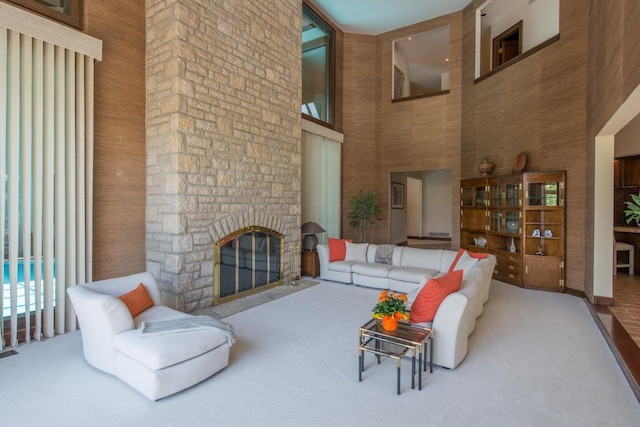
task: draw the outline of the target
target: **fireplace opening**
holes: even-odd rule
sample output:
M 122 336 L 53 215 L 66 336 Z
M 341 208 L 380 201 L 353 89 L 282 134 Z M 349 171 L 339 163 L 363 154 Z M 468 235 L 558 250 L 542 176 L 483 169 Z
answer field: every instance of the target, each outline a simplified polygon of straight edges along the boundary
M 273 230 L 258 226 L 250 226 L 239 230 L 226 236 L 215 243 L 214 276 L 214 305 L 280 285 L 284 283 L 284 254 L 283 235 Z

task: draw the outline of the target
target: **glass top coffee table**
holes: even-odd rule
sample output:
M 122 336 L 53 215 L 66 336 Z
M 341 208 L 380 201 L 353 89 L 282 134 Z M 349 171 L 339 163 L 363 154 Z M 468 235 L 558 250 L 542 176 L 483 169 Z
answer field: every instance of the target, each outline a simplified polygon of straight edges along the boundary
M 362 381 L 362 374 L 364 370 L 364 357 L 365 353 L 375 354 L 379 365 L 382 356 L 396 360 L 397 366 L 397 394 L 400 394 L 401 360 L 410 350 L 412 359 L 412 389 L 415 389 L 416 359 L 418 360 L 418 382 L 419 390 L 422 390 L 422 371 L 426 371 L 427 363 L 429 364 L 429 371 L 432 372 L 432 360 L 433 350 L 432 341 L 433 333 L 431 329 L 401 321 L 395 331 L 388 331 L 383 328 L 381 322 L 377 319 L 372 319 L 360 327 L 359 342 L 359 381 Z

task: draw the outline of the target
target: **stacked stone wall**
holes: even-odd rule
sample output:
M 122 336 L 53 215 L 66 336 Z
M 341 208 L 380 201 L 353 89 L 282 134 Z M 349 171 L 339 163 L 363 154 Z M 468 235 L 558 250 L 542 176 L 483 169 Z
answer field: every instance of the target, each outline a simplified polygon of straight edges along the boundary
M 289 259 L 287 251 L 300 240 L 301 187 L 301 144 L 300 115 L 301 61 L 300 56 L 301 10 L 299 0 L 255 1 L 192 0 L 188 1 L 148 0 L 146 13 L 147 25 L 147 165 L 146 266 L 159 281 L 165 304 L 189 312 L 213 304 L 213 259 L 216 224 L 252 221 L 279 224 L 279 232 L 285 235 L 285 260 Z M 286 262 L 285 273 L 292 267 Z

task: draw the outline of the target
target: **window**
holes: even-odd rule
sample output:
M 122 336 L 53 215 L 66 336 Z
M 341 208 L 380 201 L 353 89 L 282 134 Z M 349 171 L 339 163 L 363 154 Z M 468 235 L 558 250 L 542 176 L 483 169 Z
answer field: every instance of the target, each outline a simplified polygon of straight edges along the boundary
M 442 27 L 393 41 L 393 88 L 392 99 L 397 100 L 401 98 L 412 98 L 444 93 L 449 90 L 449 26 Z
M 12 3 L 17 4 L 24 7 L 56 20 L 73 26 L 77 28 L 82 28 L 80 18 L 81 20 L 82 0 L 6 0 Z
M 302 17 L 302 100 L 301 110 L 303 117 L 333 125 L 333 96 L 334 30 L 306 5 L 303 2 Z

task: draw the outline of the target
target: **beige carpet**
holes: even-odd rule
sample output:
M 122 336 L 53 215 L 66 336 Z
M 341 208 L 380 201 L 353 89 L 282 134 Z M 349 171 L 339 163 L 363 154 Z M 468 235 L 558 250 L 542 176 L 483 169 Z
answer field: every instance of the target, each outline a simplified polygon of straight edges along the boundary
M 384 359 L 379 366 L 373 356 L 367 357 L 363 381 L 358 383 L 357 328 L 368 319 L 379 291 L 327 282 L 285 296 L 225 318 L 237 329 L 238 341 L 232 348 L 230 366 L 200 384 L 157 402 L 151 402 L 118 379 L 94 369 L 83 360 L 80 334 L 75 332 L 18 348 L 20 354 L 0 359 L 2 426 L 156 426 L 379 426 L 400 425 L 438 426 L 640 426 L 640 406 L 583 301 L 569 295 L 532 291 L 493 281 L 490 299 L 469 340 L 469 354 L 454 371 L 436 367 L 433 373 L 425 375 L 423 391 L 410 389 L 410 363 L 402 362 L 402 395 L 395 395 L 395 361 Z

